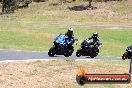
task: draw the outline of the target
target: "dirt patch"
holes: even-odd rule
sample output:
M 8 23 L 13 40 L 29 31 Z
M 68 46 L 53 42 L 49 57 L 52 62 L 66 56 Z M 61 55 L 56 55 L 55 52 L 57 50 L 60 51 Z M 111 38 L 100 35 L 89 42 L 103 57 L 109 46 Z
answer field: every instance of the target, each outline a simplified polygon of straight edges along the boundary
M 46 61 L 42 61 L 36 60 L 38 61 L 24 62 L 0 62 L 0 87 L 3 88 L 65 88 L 76 88 L 81 87 L 77 84 L 75 79 L 77 70 L 77 66 L 81 65 L 85 67 L 83 68 L 86 68 L 88 73 L 127 73 L 128 71 L 128 65 L 126 64 L 121 64 L 117 62 L 112 62 L 108 63 L 107 61 L 77 61 L 78 62 L 70 61 L 60 60 Z M 91 88 L 104 88 L 110 84 L 90 84 L 88 85 L 84 85 L 84 87 Z M 123 85 L 117 84 L 111 84 L 111 86 L 125 88 L 132 85 L 132 84 L 128 84 L 121 86 Z M 105 64 L 103 66 L 102 63 L 103 63 Z M 105 63 L 103 62 L 107 62 Z M 126 61 L 125 63 L 127 63 Z M 114 64 L 111 64 L 112 63 Z

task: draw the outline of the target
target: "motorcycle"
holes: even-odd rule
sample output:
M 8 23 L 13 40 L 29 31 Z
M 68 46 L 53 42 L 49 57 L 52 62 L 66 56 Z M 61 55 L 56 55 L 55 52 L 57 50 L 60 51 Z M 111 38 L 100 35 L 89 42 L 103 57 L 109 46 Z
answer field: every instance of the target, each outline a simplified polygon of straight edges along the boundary
M 91 45 L 89 40 L 85 39 L 87 40 L 84 40 L 81 44 L 81 48 L 77 50 L 76 55 L 77 57 L 84 56 L 91 56 L 89 57 L 93 58 L 97 56 L 99 52 L 99 48 L 102 47 L 102 43 L 97 42 L 96 44 L 92 45 Z
M 123 54 L 122 58 L 123 60 L 130 59 L 132 58 L 132 45 L 130 46 L 128 46 L 125 53 Z
M 70 41 L 69 41 L 68 37 L 63 34 L 61 34 L 57 36 L 56 37 L 54 40 L 54 44 L 49 50 L 48 55 L 50 56 L 54 56 L 55 54 L 58 55 L 65 55 L 63 56 L 67 57 L 71 56 L 74 50 L 74 49 L 73 45 L 69 45 Z M 79 39 L 74 39 L 74 44 L 77 44 L 78 40 Z

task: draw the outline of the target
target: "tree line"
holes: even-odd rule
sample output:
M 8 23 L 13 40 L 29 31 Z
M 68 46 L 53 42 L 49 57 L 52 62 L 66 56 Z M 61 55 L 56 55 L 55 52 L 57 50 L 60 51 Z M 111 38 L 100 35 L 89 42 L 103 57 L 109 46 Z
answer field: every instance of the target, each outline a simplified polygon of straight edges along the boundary
M 21 8 L 25 8 L 29 6 L 28 5 L 33 1 L 31 0 L 0 0 L 0 1 L 2 5 L 2 13 L 14 13 L 14 10 Z

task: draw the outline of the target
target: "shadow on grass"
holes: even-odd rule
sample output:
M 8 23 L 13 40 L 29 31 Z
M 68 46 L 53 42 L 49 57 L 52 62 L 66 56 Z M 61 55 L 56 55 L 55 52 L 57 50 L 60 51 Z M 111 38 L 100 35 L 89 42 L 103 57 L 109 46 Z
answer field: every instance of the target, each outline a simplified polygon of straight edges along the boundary
M 89 6 L 90 5 L 84 6 L 85 5 L 80 5 L 78 6 L 68 7 L 69 10 L 79 11 L 88 10 L 93 10 L 97 9 L 97 7 Z

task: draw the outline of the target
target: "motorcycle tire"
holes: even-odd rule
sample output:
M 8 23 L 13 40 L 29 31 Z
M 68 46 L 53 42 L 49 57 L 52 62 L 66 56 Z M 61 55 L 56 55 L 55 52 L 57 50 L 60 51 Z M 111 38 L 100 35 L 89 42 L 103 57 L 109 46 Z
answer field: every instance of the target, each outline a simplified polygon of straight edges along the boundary
M 81 48 L 77 50 L 76 55 L 78 57 L 79 57 L 83 54 L 81 54 L 82 49 Z
M 74 50 L 73 45 L 70 49 L 65 51 L 64 56 L 67 57 L 71 56 Z
M 123 54 L 122 59 L 125 60 L 125 56 Z
M 49 50 L 48 54 L 51 58 L 52 57 L 55 55 L 54 48 L 55 50 L 55 46 L 52 46 Z
M 90 56 L 92 58 L 96 57 L 98 55 L 99 51 L 99 49 L 97 49 L 97 50 L 93 52 Z
M 64 54 L 65 57 L 69 57 L 70 56 L 69 52 L 65 53 Z
M 123 60 L 130 59 L 131 59 L 131 55 L 127 52 L 125 52 L 122 57 Z

